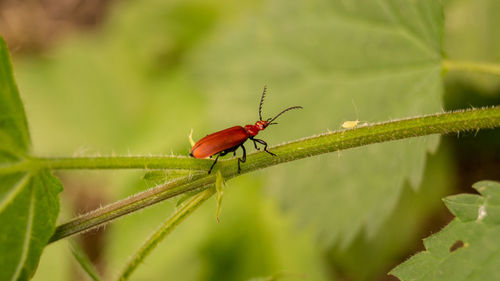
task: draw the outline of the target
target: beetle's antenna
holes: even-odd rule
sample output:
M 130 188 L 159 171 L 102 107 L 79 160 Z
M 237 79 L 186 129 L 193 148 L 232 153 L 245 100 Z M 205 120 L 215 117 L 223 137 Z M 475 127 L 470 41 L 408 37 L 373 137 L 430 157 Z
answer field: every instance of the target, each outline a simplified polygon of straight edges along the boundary
M 262 121 L 262 119 L 261 112 L 265 96 L 267 88 L 267 87 L 265 84 L 264 87 L 260 102 L 259 107 L 259 120 Z
M 301 109 L 304 107 L 300 106 L 295 106 L 287 108 L 286 109 L 282 111 L 273 118 L 268 121 L 269 125 L 271 123 L 281 115 L 286 112 L 293 109 Z

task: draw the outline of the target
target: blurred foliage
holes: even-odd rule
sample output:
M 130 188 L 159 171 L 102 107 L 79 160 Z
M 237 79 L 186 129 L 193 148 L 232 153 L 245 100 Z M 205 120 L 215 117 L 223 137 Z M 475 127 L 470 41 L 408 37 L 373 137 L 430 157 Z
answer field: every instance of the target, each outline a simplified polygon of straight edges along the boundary
M 34 56 L 19 56 L 14 60 L 17 79 L 26 107 L 35 153 L 52 156 L 142 153 L 187 154 L 189 150 L 188 133 L 193 127 L 195 139 L 228 126 L 256 122 L 259 93 L 265 83 L 270 89 L 262 112 L 266 118 L 291 105 L 302 105 L 306 110 L 281 117 L 279 125 L 262 132 L 262 138 L 272 144 L 338 128 L 343 121 L 356 119 L 372 122 L 469 106 L 474 96 L 490 96 L 482 104 L 498 104 L 498 78 L 472 74 L 447 73 L 444 86 L 448 93 L 462 92 L 463 101 L 456 95 L 446 95 L 443 107 L 443 82 L 440 64 L 442 53 L 448 58 L 500 62 L 499 39 L 494 35 L 500 9 L 496 0 L 445 0 L 445 29 L 442 34 L 442 12 L 438 1 L 426 0 L 410 6 L 407 1 L 295 1 L 150 1 L 114 2 L 108 16 L 99 29 L 69 35 L 61 44 Z M 160 276 L 177 280 L 246 280 L 287 271 L 282 280 L 371 280 L 384 277 L 389 268 L 410 254 L 429 223 L 428 219 L 440 211 L 436 203 L 454 183 L 455 154 L 460 155 L 462 150 L 449 152 L 450 141 L 445 141 L 438 154 L 426 161 L 427 151 L 437 148 L 437 136 L 376 145 L 288 164 L 228 182 L 219 225 L 215 221 L 215 199 L 201 208 L 171 234 L 133 275 L 132 280 L 153 280 Z M 166 202 L 120 220 L 107 227 L 104 234 L 107 247 L 100 249 L 105 257 L 105 277 L 114 276 L 130 255 L 175 207 L 175 202 Z M 80 173 L 62 173 L 66 203 L 63 219 L 83 210 L 72 208 L 80 188 L 96 194 L 97 205 L 151 187 L 151 182 L 143 182 L 139 173 L 114 172 Z M 57 242 L 44 253 L 35 280 L 67 280 L 74 276 L 72 270 L 52 272 L 56 268 L 70 268 L 72 264 L 70 252 Z M 481 148 L 483 142 L 473 139 L 474 144 Z M 498 151 L 492 142 L 488 149 Z
M 444 48 L 446 56 L 455 59 L 490 62 L 500 64 L 500 38 L 491 35 L 500 24 L 500 1 L 480 0 L 472 2 L 464 0 L 446 0 L 446 30 L 444 40 Z M 459 138 L 455 136 L 445 136 L 445 141 L 452 151 L 454 156 L 453 167 L 458 189 L 462 192 L 470 192 L 470 187 L 476 182 L 486 179 L 500 181 L 500 146 L 498 145 L 500 137 L 500 130 L 496 129 L 465 134 L 461 134 Z M 445 88 L 444 105 L 446 110 L 453 110 L 462 108 L 500 105 L 500 79 L 494 76 L 463 72 L 450 72 L 445 77 Z
M 429 233 L 438 231 L 443 224 L 447 223 L 450 219 L 445 207 L 440 199 L 450 192 L 452 187 L 456 184 L 451 166 L 450 149 L 445 145 L 441 145 L 438 151 L 428 159 L 422 183 L 418 190 L 414 190 L 408 185 L 404 188 L 400 199 L 394 210 L 382 226 L 380 231 L 372 238 L 360 234 L 347 249 L 332 248 L 329 254 L 329 264 L 339 278 L 343 277 L 352 280 L 373 280 L 373 276 L 384 276 L 389 270 L 414 253 L 420 246 L 420 239 Z M 414 245 L 409 250 L 406 245 Z M 361 263 L 363 267 L 359 268 Z
M 479 0 L 475 1 L 459 0 L 444 0 L 446 10 L 445 31 L 443 45 L 445 55 L 451 59 L 495 63 L 500 63 L 500 37 L 491 35 L 496 33 L 497 27 L 500 26 L 500 2 L 493 0 Z M 477 94 L 485 95 L 492 94 L 497 90 L 497 96 L 500 85 L 499 77 L 463 72 L 446 74 L 446 81 L 452 80 L 460 80 L 466 83 L 472 83 L 472 86 L 480 88 Z
M 216 203 L 214 198 L 192 215 L 185 223 L 180 225 L 151 255 L 133 276 L 132 280 L 153 280 L 161 271 L 163 276 L 170 276 L 178 280 L 245 280 L 257 276 L 268 276 L 280 270 L 308 276 L 313 280 L 326 280 L 322 272 L 322 263 L 310 231 L 304 230 L 298 232 L 294 230 L 291 218 L 280 212 L 271 200 L 263 198 L 261 188 L 256 188 L 260 183 L 253 177 L 245 176 L 229 183 L 224 193 L 224 201 L 219 224 L 215 223 Z M 138 248 L 142 241 L 139 237 L 146 237 L 168 213 L 167 206 L 154 206 L 138 215 L 127 217 L 113 225 L 110 258 L 113 262 L 109 268 L 120 268 L 128 258 L 131 249 Z M 144 217 L 156 218 L 145 223 Z M 301 280 L 297 277 L 288 280 Z M 137 229 L 137 225 L 141 225 L 141 229 Z

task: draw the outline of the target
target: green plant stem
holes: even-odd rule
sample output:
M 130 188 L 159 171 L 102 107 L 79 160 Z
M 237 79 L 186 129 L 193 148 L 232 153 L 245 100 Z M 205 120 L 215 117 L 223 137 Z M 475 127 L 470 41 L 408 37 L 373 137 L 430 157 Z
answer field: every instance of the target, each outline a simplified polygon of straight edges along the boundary
M 488 63 L 481 63 L 469 61 L 461 61 L 447 60 L 443 60 L 442 63 L 443 68 L 450 71 L 457 71 L 476 72 L 500 76 L 500 65 L 496 64 Z
M 102 281 L 102 280 L 94 266 L 87 256 L 84 251 L 81 247 L 76 241 L 72 240 L 71 242 L 70 240 L 71 247 L 71 251 L 73 255 L 73 256 L 83 269 L 93 281 Z
M 179 169 L 190 170 L 198 168 L 201 170 L 207 170 L 210 166 L 212 161 L 205 159 L 197 159 L 185 156 L 110 156 L 108 157 L 59 157 L 47 158 L 41 157 L 29 158 L 17 163 L 0 167 L 0 173 L 11 173 L 44 168 L 48 168 L 53 170 L 90 169 Z
M 131 258 L 118 278 L 119 281 L 123 281 L 128 280 L 130 276 L 137 267 L 162 240 L 180 223 L 191 213 L 199 207 L 204 202 L 214 194 L 215 190 L 212 185 L 212 188 L 209 188 L 193 196 L 183 203 L 180 208 L 173 213 L 143 244 L 135 254 Z
M 56 158 L 36 158 L 37 165 L 44 166 L 54 169 L 157 169 L 174 167 L 178 169 L 192 169 L 192 165 L 199 161 L 194 158 L 186 156 L 118 156 L 116 157 L 90 157 Z M 212 161 L 206 160 L 207 164 Z
M 500 127 L 500 106 L 485 108 L 473 109 L 442 113 L 368 125 L 351 129 L 332 132 L 306 138 L 269 148 L 269 150 L 277 154 L 276 158 L 263 152 L 259 152 L 248 154 L 246 163 L 241 166 L 241 174 L 286 162 L 296 160 L 330 152 L 376 143 L 434 134 L 460 133 L 464 131 Z M 58 226 L 50 241 L 52 242 L 73 234 L 92 229 L 121 216 L 183 193 L 192 191 L 205 189 L 216 181 L 215 173 L 209 174 L 197 174 L 181 178 L 145 191 L 80 216 L 68 222 Z M 220 161 L 215 168 L 220 170 L 224 178 L 228 180 L 238 175 L 236 157 L 229 160 Z M 213 160 L 195 160 L 192 169 L 208 169 Z M 160 168 L 180 169 L 180 165 L 166 166 Z M 44 158 L 42 163 L 47 165 L 51 162 L 51 158 Z M 59 165 L 60 170 L 67 168 L 63 165 Z M 72 163 L 69 168 L 75 168 Z M 121 168 L 120 164 L 114 168 Z M 65 163 L 57 160 L 59 164 Z M 183 160 L 186 157 L 178 157 Z M 144 163 L 142 159 L 139 163 Z
M 110 204 L 75 218 L 68 222 L 58 226 L 55 231 L 49 242 L 53 242 L 65 237 L 84 231 L 86 231 L 117 218 L 159 202 L 186 192 L 202 189 L 211 184 L 215 181 L 215 176 L 208 176 L 198 174 L 180 178 L 159 186 L 157 186 L 124 199 Z

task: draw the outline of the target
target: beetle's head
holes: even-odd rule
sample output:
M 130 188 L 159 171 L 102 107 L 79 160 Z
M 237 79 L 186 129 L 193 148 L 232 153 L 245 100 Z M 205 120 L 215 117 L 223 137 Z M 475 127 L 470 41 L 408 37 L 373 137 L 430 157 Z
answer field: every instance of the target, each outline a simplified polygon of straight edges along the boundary
M 255 127 L 260 130 L 264 130 L 269 124 L 268 121 L 260 120 L 261 121 L 257 121 L 255 124 Z

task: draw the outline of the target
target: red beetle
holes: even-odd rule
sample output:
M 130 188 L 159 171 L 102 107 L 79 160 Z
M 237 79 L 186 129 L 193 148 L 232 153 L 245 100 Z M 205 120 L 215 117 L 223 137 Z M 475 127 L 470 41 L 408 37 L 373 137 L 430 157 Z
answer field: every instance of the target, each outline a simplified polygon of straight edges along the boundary
M 260 131 L 265 129 L 267 126 L 277 124 L 272 122 L 287 111 L 294 109 L 301 109 L 301 106 L 295 106 L 287 108 L 282 111 L 273 118 L 262 120 L 261 111 L 266 91 L 266 87 L 264 87 L 259 107 L 259 120 L 254 125 L 236 126 L 208 135 L 197 142 L 191 149 L 190 156 L 200 159 L 209 157 L 218 154 L 208 172 L 210 174 L 219 157 L 227 154 L 231 152 L 236 156 L 236 151 L 240 146 L 243 151 L 243 156 L 238 159 L 238 173 L 241 171 L 240 164 L 246 162 L 246 150 L 243 145 L 246 141 L 248 139 L 252 140 L 256 149 L 261 150 L 257 147 L 257 143 L 264 145 L 264 151 L 271 155 L 276 156 L 275 154 L 267 150 L 267 143 L 263 140 L 254 138 Z

